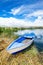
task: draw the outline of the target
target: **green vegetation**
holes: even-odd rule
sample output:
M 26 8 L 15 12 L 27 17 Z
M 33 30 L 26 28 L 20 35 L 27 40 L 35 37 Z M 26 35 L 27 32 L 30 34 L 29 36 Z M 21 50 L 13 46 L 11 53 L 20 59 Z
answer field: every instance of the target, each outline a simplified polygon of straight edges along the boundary
M 10 27 L 0 27 L 0 34 L 3 33 L 9 34 L 10 35 L 14 33 L 12 32 L 18 32 L 16 31 L 21 30 L 32 29 L 43 29 L 43 27 L 36 27 L 24 28 L 18 28 L 14 27 L 16 28 Z
M 43 65 L 43 53 L 39 53 L 35 46 L 34 47 L 34 43 L 29 47 L 25 50 L 21 52 L 14 55 L 10 54 L 6 51 L 6 47 L 14 40 L 19 36 L 13 34 L 13 32 L 17 32 L 19 30 L 29 29 L 30 28 L 6 28 L 2 27 L 2 29 L 0 26 L 0 65 Z M 35 29 L 36 28 L 32 28 L 30 29 Z

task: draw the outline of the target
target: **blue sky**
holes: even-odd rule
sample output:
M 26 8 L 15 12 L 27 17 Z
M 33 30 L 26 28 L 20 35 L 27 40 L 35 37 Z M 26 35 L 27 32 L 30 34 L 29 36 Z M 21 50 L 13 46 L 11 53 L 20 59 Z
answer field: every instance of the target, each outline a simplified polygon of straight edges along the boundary
M 0 26 L 22 26 L 25 27 L 26 26 L 29 27 L 29 26 L 35 26 L 36 23 L 36 26 L 43 26 L 42 24 L 43 24 L 43 0 L 0 0 Z M 8 24 L 6 25 L 6 23 Z M 25 26 L 23 24 L 25 24 Z M 11 20 L 13 20 L 11 21 Z M 7 20 L 8 20 L 8 21 Z M 6 22 L 7 21 L 7 22 Z M 31 24 L 31 25 L 30 24 Z

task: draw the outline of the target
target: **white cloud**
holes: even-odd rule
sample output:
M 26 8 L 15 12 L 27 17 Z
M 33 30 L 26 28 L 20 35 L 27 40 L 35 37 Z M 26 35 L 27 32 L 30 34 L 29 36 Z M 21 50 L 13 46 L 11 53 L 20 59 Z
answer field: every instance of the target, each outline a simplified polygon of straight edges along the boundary
M 24 16 L 25 16 L 35 11 L 35 10 L 39 10 L 42 9 L 43 5 L 43 1 L 40 1 L 34 4 L 26 5 L 21 5 L 20 7 L 11 9 L 11 12 L 10 13 L 14 15 L 16 15 L 19 14 L 17 15 L 22 14 Z
M 35 22 L 29 22 L 31 21 L 28 22 L 24 20 L 21 20 L 14 18 L 9 17 L 11 18 L 4 18 L 0 17 L 0 26 L 4 27 L 3 26 L 7 27 L 5 26 L 10 27 L 24 27 L 37 26 L 43 26 L 43 20 L 39 15 L 38 19 L 35 20 Z
M 35 11 L 32 13 L 27 15 L 27 17 L 34 16 L 38 16 L 36 17 L 41 16 L 43 16 L 43 10 L 37 10 L 39 11 Z
M 14 15 L 18 14 L 21 10 L 22 10 L 23 6 L 18 7 L 20 8 L 15 8 L 11 9 L 11 12 L 10 13 Z
M 39 16 L 38 19 L 37 18 L 33 24 L 35 26 L 43 26 L 43 18 L 42 20 L 41 16 Z
M 43 26 L 43 18 L 42 20 L 43 14 L 43 10 L 41 10 L 42 6 L 43 6 L 43 2 L 39 2 L 34 4 L 28 5 L 23 5 L 17 8 L 15 8 L 11 9 L 11 12 L 7 12 L 14 15 L 21 14 L 26 18 L 22 19 L 17 19 L 12 17 L 8 18 L 6 18 L 0 17 L 0 26 L 15 27 L 24 27 L 37 26 Z M 34 22 L 28 21 L 30 20 L 26 19 L 32 16 L 34 16 L 38 17 Z M 3 16 L 6 16 L 6 14 L 3 14 Z M 6 12 L 4 9 L 3 12 Z M 9 0 L 5 0 L 7 1 Z M 35 11 L 35 9 L 36 9 L 36 10 Z
M 0 17 L 0 22 L 1 20 L 0 25 L 0 26 L 4 26 L 11 27 L 23 27 L 27 26 L 27 22 L 24 22 L 24 20 L 21 20 L 14 18 L 9 17 L 11 18 L 4 18 Z

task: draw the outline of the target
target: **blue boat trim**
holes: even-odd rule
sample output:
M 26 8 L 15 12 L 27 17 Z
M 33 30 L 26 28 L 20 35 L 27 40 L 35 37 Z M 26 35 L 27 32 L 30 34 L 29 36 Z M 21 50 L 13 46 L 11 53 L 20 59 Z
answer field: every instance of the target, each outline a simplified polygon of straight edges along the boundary
M 28 38 L 32 38 L 31 39 L 35 37 L 36 35 L 34 33 L 30 33 L 28 34 L 24 34 L 24 37 Z
M 19 37 L 19 38 L 15 40 L 8 46 L 7 50 L 9 50 L 12 45 L 13 44 L 17 42 L 20 43 L 27 38 L 23 37 Z
M 15 52 L 11 53 L 13 54 L 16 54 L 28 48 L 28 47 L 25 48 L 19 51 Z M 31 46 L 30 44 L 29 48 Z
M 35 34 L 31 33 L 30 34 L 25 34 L 13 41 L 11 44 L 8 46 L 6 50 L 8 51 L 16 48 L 18 48 L 26 45 L 21 42 L 28 38 L 28 39 L 31 39 L 30 41 L 35 37 Z M 15 52 L 13 51 L 12 53 L 14 52 L 15 53 L 21 51 L 21 50 L 25 49 L 25 47 L 23 49 L 16 51 Z M 30 43 L 30 44 L 32 44 Z M 27 48 L 27 47 L 26 48 Z

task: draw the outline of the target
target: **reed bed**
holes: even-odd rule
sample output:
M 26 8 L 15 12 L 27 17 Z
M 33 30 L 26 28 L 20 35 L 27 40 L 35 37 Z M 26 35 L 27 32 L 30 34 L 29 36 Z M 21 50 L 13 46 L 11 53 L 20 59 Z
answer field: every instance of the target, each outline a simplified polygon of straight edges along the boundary
M 39 53 L 35 46 L 34 47 L 34 43 L 29 47 L 25 50 L 21 52 L 14 55 L 10 54 L 6 51 L 6 47 L 15 39 L 18 37 L 14 35 L 14 38 L 13 36 L 11 37 L 1 36 L 0 39 L 0 65 L 43 65 L 43 53 Z

